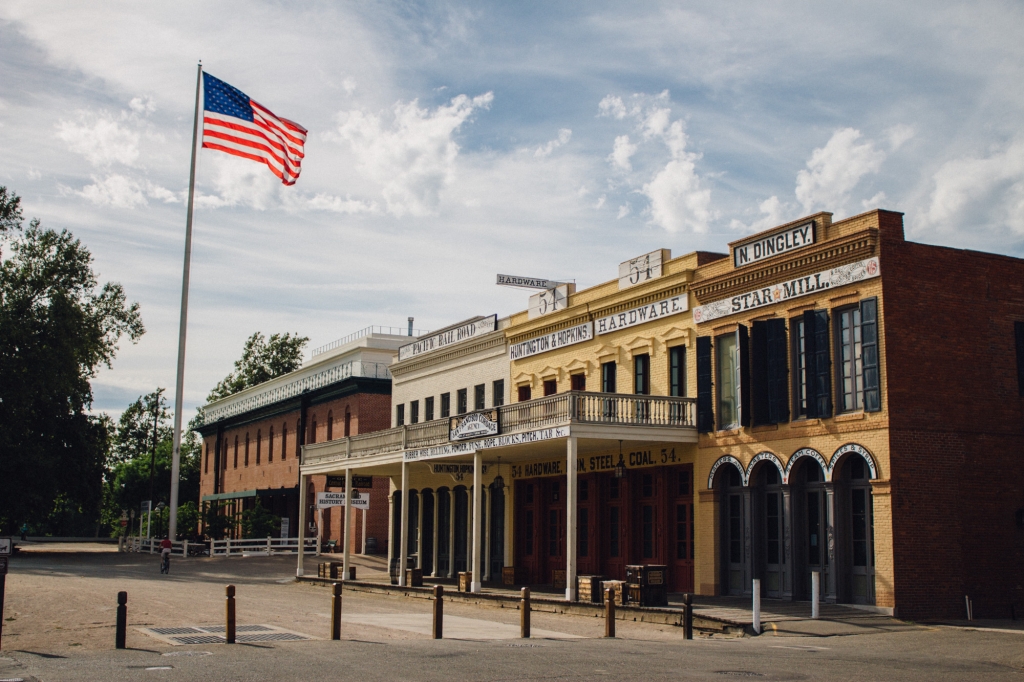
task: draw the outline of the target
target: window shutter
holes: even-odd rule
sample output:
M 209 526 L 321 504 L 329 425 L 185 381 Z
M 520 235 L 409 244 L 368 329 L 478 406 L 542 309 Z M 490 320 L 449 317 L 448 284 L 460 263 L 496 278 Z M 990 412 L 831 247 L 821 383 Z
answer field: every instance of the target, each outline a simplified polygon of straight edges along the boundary
M 860 305 L 861 319 L 862 361 L 864 408 L 867 412 L 881 411 L 880 398 L 880 365 L 878 347 L 877 298 L 870 298 L 862 301 Z
M 788 349 L 786 329 L 786 322 L 782 319 L 770 319 L 766 323 L 767 391 L 768 413 L 768 423 L 774 424 L 787 422 L 789 418 L 788 373 Z
M 739 359 L 738 365 L 739 373 L 738 381 L 740 392 L 740 425 L 746 427 L 751 425 L 750 355 L 748 331 L 746 325 L 739 325 L 737 330 Z
M 1016 345 L 1016 353 L 1019 389 L 1020 396 L 1024 398 L 1024 321 L 1015 321 L 1014 326 Z
M 697 428 L 699 433 L 711 433 L 714 429 L 713 393 L 712 381 L 711 337 L 698 337 L 696 345 L 697 379 Z
M 815 311 L 816 322 L 814 331 L 815 343 L 814 367 L 815 371 L 815 395 L 817 403 L 817 418 L 823 418 L 831 417 L 833 408 L 831 397 L 832 390 L 829 333 L 829 317 L 827 311 Z
M 769 394 L 770 390 L 769 380 L 768 323 L 764 321 L 753 321 L 751 329 L 751 370 L 752 424 L 759 425 L 771 423 Z
M 806 399 L 807 403 L 806 416 L 809 420 L 819 417 L 818 410 L 816 367 L 816 342 L 817 338 L 816 329 L 817 316 L 814 310 L 803 312 L 804 334 L 804 360 L 806 371 Z

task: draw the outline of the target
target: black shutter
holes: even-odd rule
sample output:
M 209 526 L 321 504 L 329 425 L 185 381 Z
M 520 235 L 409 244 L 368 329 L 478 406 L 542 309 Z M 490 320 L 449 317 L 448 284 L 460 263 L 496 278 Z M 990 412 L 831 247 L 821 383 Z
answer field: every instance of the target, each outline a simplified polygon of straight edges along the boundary
M 768 411 L 768 423 L 774 424 L 787 422 L 789 418 L 788 373 L 788 349 L 786 329 L 786 322 L 782 319 L 771 319 L 766 322 L 767 393 Z
M 738 325 L 739 371 L 740 425 L 748 428 L 751 424 L 750 357 L 748 331 L 746 325 Z
M 880 399 L 880 367 L 878 347 L 877 298 L 869 298 L 860 302 L 861 322 L 862 361 L 864 408 L 866 412 L 875 412 L 881 410 Z
M 1015 321 L 1014 326 L 1016 345 L 1016 355 L 1018 376 L 1019 388 L 1019 395 L 1024 398 L 1024 321 Z
M 804 340 L 804 352 L 806 407 L 806 415 L 808 419 L 818 418 L 818 409 L 816 371 L 816 325 L 817 317 L 814 310 L 803 312 Z
M 814 332 L 815 340 L 814 344 L 815 350 L 813 362 L 814 372 L 815 394 L 817 405 L 816 411 L 818 418 L 827 418 L 832 416 L 833 405 L 831 399 L 832 384 L 831 377 L 829 318 L 827 311 L 815 311 L 816 322 Z
M 713 390 L 712 383 L 711 337 L 698 337 L 696 346 L 697 376 L 697 428 L 699 433 L 711 433 L 714 429 Z
M 762 321 L 753 321 L 751 331 L 751 372 L 752 422 L 754 426 L 772 423 L 770 414 L 769 381 L 768 322 Z

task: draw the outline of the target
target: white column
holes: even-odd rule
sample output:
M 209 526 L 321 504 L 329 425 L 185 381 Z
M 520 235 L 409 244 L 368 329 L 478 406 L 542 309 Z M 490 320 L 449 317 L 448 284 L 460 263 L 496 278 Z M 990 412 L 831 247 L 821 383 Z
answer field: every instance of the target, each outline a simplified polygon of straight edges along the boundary
M 449 569 L 447 578 L 455 578 L 455 559 L 454 554 L 455 530 L 455 486 L 453 485 L 449 490 L 450 501 L 449 526 Z
M 482 523 L 484 536 L 483 567 L 483 580 L 488 582 L 491 578 L 490 574 L 491 558 L 491 501 L 489 488 L 484 487 L 483 491 L 483 518 Z
M 390 489 L 394 485 L 392 480 L 389 486 L 388 502 L 389 506 L 388 515 L 387 535 L 388 551 L 388 562 L 389 570 L 395 556 L 394 527 L 395 522 L 394 513 L 394 491 Z
M 432 560 L 432 570 L 431 577 L 438 577 L 438 564 L 439 552 L 438 548 L 439 532 L 439 517 L 440 501 L 439 492 L 435 490 L 434 495 L 433 528 L 433 540 L 432 549 L 433 553 Z
M 571 435 L 567 440 L 567 483 L 566 506 L 566 520 L 567 524 L 566 541 L 566 601 L 575 601 L 576 563 L 576 551 L 577 479 L 577 438 Z
M 297 565 L 296 574 L 299 578 L 304 575 L 304 542 L 306 533 L 307 479 L 306 475 L 299 475 L 299 498 L 298 521 L 298 540 Z
M 360 553 L 365 556 L 366 552 L 366 538 L 367 514 L 368 510 L 364 509 L 361 513 L 362 522 L 361 545 L 361 549 Z
M 343 554 L 343 576 L 342 580 L 347 580 L 349 575 L 350 557 L 350 541 L 351 537 L 350 530 L 351 521 L 352 481 L 352 472 L 350 468 L 345 469 L 345 486 L 344 525 L 344 530 L 342 534 L 342 539 L 344 543 Z
M 504 554 L 503 566 L 514 565 L 515 560 L 513 534 L 513 487 L 511 479 L 505 487 L 504 508 L 505 519 L 504 520 L 505 527 L 504 536 L 505 549 Z
M 409 487 L 408 463 L 403 460 L 401 471 L 401 502 L 400 535 L 398 586 L 405 586 L 405 573 L 407 564 L 409 501 L 408 499 Z
M 323 522 L 323 510 L 318 507 L 316 511 L 317 517 L 317 526 L 316 543 L 315 556 L 319 557 L 321 553 Z M 330 513 L 330 509 L 328 509 L 328 513 Z
M 423 562 L 423 540 L 424 524 L 423 520 L 424 498 L 423 490 L 421 488 L 418 495 L 417 534 L 417 556 L 416 567 L 422 570 Z
M 482 507 L 482 453 L 478 451 L 474 453 L 473 490 L 472 545 L 472 575 L 471 592 L 481 592 L 481 576 L 481 529 Z

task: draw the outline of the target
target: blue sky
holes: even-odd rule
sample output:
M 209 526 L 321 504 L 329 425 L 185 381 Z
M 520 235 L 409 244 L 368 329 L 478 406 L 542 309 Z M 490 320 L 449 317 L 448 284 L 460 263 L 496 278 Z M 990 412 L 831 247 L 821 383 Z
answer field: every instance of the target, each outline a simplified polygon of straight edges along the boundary
M 28 214 L 72 231 L 92 249 L 101 279 L 119 281 L 141 306 L 148 332 L 138 345 L 123 344 L 113 370 L 103 370 L 94 382 L 97 409 L 115 412 L 154 386 L 173 387 L 195 61 L 271 109 L 309 128 L 303 173 L 295 187 L 283 187 L 262 166 L 206 150 L 200 153 L 186 391 L 189 413 L 227 372 L 249 333 L 294 331 L 309 336 L 313 347 L 370 324 L 438 327 L 477 314 L 507 314 L 526 307 L 527 292 L 494 286 L 496 272 L 578 281 L 582 287 L 615 278 L 618 262 L 656 248 L 721 250 L 738 237 L 823 209 L 843 218 L 876 207 L 906 212 L 907 236 L 918 241 L 1024 256 L 1024 8 L 1013 2 L 453 3 L 63 3 L 7 1 L 0 6 L 0 183 L 22 194 Z

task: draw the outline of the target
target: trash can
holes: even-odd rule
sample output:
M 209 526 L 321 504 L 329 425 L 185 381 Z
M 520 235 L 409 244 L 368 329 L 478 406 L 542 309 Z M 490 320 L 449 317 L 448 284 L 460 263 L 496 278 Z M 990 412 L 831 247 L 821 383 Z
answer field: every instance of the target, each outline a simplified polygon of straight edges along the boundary
M 625 568 L 629 594 L 629 601 L 635 602 L 640 606 L 667 606 L 667 565 L 630 565 Z
M 423 587 L 423 578 L 422 569 L 416 568 L 411 568 L 406 570 L 406 586 L 415 587 Z
M 584 602 L 602 603 L 604 599 L 602 587 L 602 576 L 588 575 L 577 576 L 577 593 L 579 601 Z
M 458 572 L 458 591 L 463 592 L 468 592 L 471 590 L 472 576 L 472 572 Z

